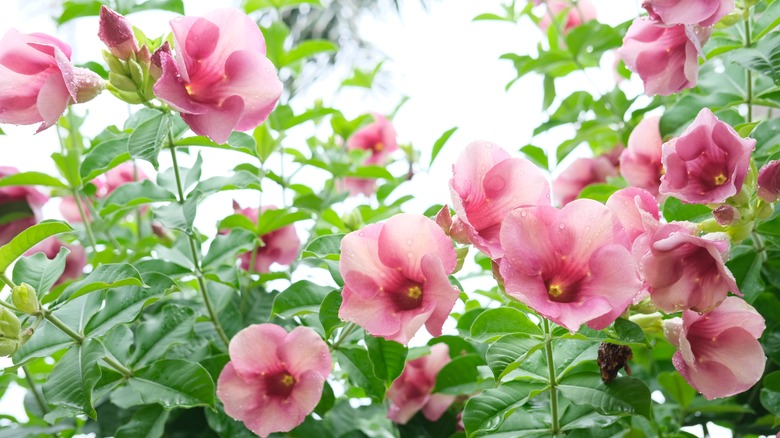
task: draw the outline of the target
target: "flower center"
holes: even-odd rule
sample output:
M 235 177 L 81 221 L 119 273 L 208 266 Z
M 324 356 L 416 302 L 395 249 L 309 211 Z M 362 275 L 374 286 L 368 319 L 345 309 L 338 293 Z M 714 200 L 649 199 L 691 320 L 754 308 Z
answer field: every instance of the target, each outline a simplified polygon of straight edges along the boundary
M 714 177 L 714 180 L 715 184 L 719 186 L 723 184 L 727 181 L 727 177 L 722 173 L 721 173 Z
M 556 284 L 550 284 L 548 287 L 548 293 L 550 297 L 554 299 L 557 298 L 562 295 L 564 291 L 562 287 L 560 285 Z
M 398 290 L 393 296 L 393 301 L 399 310 L 403 311 L 415 309 L 421 307 L 423 296 L 423 286 L 414 282 L 409 282 Z
M 266 396 L 287 398 L 292 391 L 296 382 L 293 376 L 288 371 L 282 371 L 268 376 L 267 376 L 265 381 L 266 387 Z
M 377 142 L 374 146 L 374 150 L 377 152 L 379 152 L 383 150 L 384 146 L 385 145 L 381 142 Z

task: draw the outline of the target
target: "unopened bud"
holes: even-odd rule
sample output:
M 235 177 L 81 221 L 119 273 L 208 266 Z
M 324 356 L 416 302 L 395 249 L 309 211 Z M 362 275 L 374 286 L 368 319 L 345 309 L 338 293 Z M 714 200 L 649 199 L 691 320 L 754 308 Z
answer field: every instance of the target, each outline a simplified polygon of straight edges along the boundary
M 449 233 L 451 238 L 457 242 L 461 244 L 471 244 L 468 233 L 466 226 L 457 217 L 453 222 Z
M 629 317 L 630 321 L 638 325 L 644 332 L 649 334 L 662 332 L 662 317 L 663 317 L 661 313 L 655 312 L 657 313 L 645 314 L 636 314 Z
M 15 314 L 4 308 L 0 308 L 0 356 L 10 356 L 15 352 L 19 345 L 19 340 L 21 328 L 20 322 Z
M 172 55 L 169 43 L 166 41 L 151 55 L 150 68 L 150 76 L 155 80 L 162 76 L 162 71 L 163 57 Z
M 28 314 L 34 314 L 38 312 L 40 308 L 36 293 L 33 287 L 26 283 L 22 283 L 14 287 L 12 291 L 12 302 L 18 309 Z
M 114 56 L 125 61 L 129 59 L 139 48 L 133 32 L 132 27 L 126 18 L 107 7 L 103 6 L 100 12 L 98 36 L 111 52 Z
M 667 319 L 662 322 L 663 333 L 669 342 L 676 347 L 679 347 L 680 337 L 682 334 L 683 322 L 681 318 L 673 318 L 671 319 Z
M 780 160 L 774 160 L 765 164 L 759 171 L 757 180 L 758 188 L 757 193 L 759 198 L 768 203 L 776 202 L 780 196 Z
M 85 68 L 74 68 L 73 71 L 72 84 L 75 89 L 76 99 L 76 103 L 83 103 L 93 99 L 101 93 L 106 87 L 105 81 L 97 74 L 90 70 Z
M 438 226 L 443 230 L 445 234 L 450 235 L 450 229 L 452 226 L 452 219 L 448 205 L 444 205 L 435 216 L 435 221 Z
M 742 216 L 739 210 L 733 206 L 727 204 L 723 204 L 713 211 L 713 216 L 717 222 L 719 224 L 723 226 L 731 225 L 739 221 Z

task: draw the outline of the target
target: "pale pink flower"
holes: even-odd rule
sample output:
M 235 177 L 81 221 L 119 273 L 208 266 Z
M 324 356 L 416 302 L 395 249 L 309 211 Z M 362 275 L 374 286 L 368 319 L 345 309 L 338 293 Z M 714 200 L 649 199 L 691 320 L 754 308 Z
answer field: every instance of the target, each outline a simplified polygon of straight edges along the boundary
M 86 102 L 100 93 L 104 87 L 104 82 L 98 75 L 87 69 L 74 67 L 70 60 L 71 48 L 63 42 L 51 36 L 39 33 L 23 34 L 11 28 L 0 41 L 0 123 L 19 124 L 23 125 L 40 123 L 39 132 L 55 124 L 69 104 Z
M 713 25 L 723 17 L 735 9 L 735 0 L 645 0 L 643 6 L 653 18 L 658 20 L 666 25 L 692 25 L 709 26 Z
M 605 183 L 609 177 L 617 177 L 618 171 L 609 156 L 602 155 L 594 158 L 578 158 L 555 179 L 552 185 L 553 198 L 561 205 L 565 205 L 577 198 L 577 197 L 584 188 L 592 184 Z
M 140 168 L 136 168 L 132 161 L 128 161 L 119 165 L 105 173 L 105 190 L 102 190 L 99 186 L 99 197 L 103 197 L 107 196 L 120 186 L 137 181 L 141 181 L 149 178 Z
M 663 142 L 659 130 L 660 117 L 654 116 L 645 118 L 641 121 L 630 134 L 627 147 L 620 156 L 620 172 L 629 185 L 647 190 L 654 196 L 658 196 L 661 176 L 663 172 L 662 159 L 662 148 Z
M 175 42 L 176 60 L 165 50 L 156 52 L 163 73 L 154 86 L 155 95 L 179 112 L 184 120 L 196 134 L 207 136 L 218 143 L 225 143 L 233 130 L 243 131 L 255 128 L 265 120 L 273 109 L 282 92 L 282 86 L 274 66 L 266 57 L 266 47 L 264 38 L 257 24 L 247 15 L 236 9 L 221 9 L 211 12 L 204 17 L 177 17 L 171 21 Z
M 511 158 L 509 154 L 498 146 L 487 142 L 475 142 L 468 145 L 453 166 L 453 176 L 450 181 L 451 198 L 457 215 L 457 222 L 474 246 L 492 258 L 500 258 L 503 254 L 499 234 L 502 220 L 515 208 L 526 205 L 550 205 L 550 191 L 549 184 L 543 172 L 536 166 L 524 158 Z
M 638 18 L 632 23 L 623 40 L 623 45 L 617 52 L 618 56 L 623 60 L 628 68 L 639 75 L 643 81 L 646 95 L 669 95 L 696 86 L 698 73 L 698 53 L 697 48 L 704 42 L 692 41 L 693 32 L 686 32 L 685 26 L 679 25 L 669 27 L 647 18 Z
M 126 18 L 104 5 L 100 9 L 98 37 L 106 46 L 113 55 L 122 60 L 127 61 L 135 52 L 139 50 L 138 43 L 134 35 L 132 27 Z
M 369 225 L 344 237 L 341 244 L 340 272 L 344 280 L 343 302 L 339 312 L 340 318 L 357 324 L 373 335 L 406 344 L 424 324 L 431 335 L 439 337 L 443 325 L 454 305 L 460 292 L 449 283 L 448 275 L 452 273 L 456 265 L 456 254 L 451 241 L 433 221 L 421 215 L 399 214 L 383 223 Z
M 655 197 L 649 192 L 643 189 L 635 187 L 627 187 L 619 190 L 612 194 L 605 204 L 611 209 L 628 234 L 629 241 L 633 243 L 638 237 L 646 232 L 647 224 L 653 225 L 657 224 L 660 218 L 660 214 L 659 205 Z
M 687 203 L 724 203 L 726 199 L 739 193 L 746 177 L 750 163 L 750 155 L 756 144 L 756 139 L 744 139 L 728 124 L 719 120 L 709 109 L 703 108 L 689 127 L 678 137 L 663 144 L 663 162 L 666 173 L 661 177 L 660 193 L 664 195 L 672 195 Z
M 759 197 L 766 202 L 771 203 L 776 202 L 780 196 L 780 160 L 774 160 L 765 164 L 759 171 L 757 180 L 758 188 L 757 193 Z
M 746 391 L 760 380 L 764 371 L 766 360 L 759 340 L 765 328 L 764 318 L 751 306 L 743 300 L 736 297 L 728 297 L 721 305 L 709 313 L 703 314 L 688 310 L 683 312 L 683 317 L 664 321 L 664 331 L 670 342 L 680 349 L 673 356 L 673 365 L 685 379 L 707 399 L 723 398 Z
M 567 14 L 563 30 L 565 33 L 586 22 L 596 19 L 597 15 L 595 6 L 588 0 L 580 0 L 574 5 L 571 1 L 557 0 L 546 0 L 548 11 L 540 20 L 538 26 L 545 32 L 552 22 L 550 15 L 557 17 L 564 12 Z
M 256 253 L 254 263 L 253 271 L 259 273 L 265 273 L 270 272 L 270 267 L 273 263 L 277 263 L 281 265 L 288 265 L 296 260 L 301 242 L 293 225 L 287 225 L 283 227 L 260 236 L 264 246 L 259 246 L 254 252 Z M 265 206 L 258 210 L 257 208 L 242 208 L 234 201 L 234 209 L 236 214 L 240 214 L 257 223 L 258 217 L 264 212 L 270 210 L 275 210 L 276 206 Z M 240 254 L 241 268 L 245 270 L 249 270 L 252 257 L 252 251 Z
M 639 262 L 644 279 L 650 291 L 652 301 L 659 309 L 669 312 L 692 309 L 698 312 L 707 312 L 718 306 L 726 297 L 729 291 L 736 294 L 740 293 L 734 278 L 724 262 L 728 259 L 729 237 L 723 233 L 712 233 L 701 237 L 696 234 L 696 228 L 693 224 L 679 223 L 661 224 L 656 228 L 637 238 L 633 247 L 634 256 Z
M 65 268 L 62 274 L 54 284 L 55 286 L 67 280 L 79 278 L 83 274 L 83 270 L 87 262 L 86 253 L 83 247 L 78 245 L 73 245 L 62 242 L 58 238 L 53 236 L 42 241 L 26 252 L 25 255 L 29 256 L 39 252 L 43 253 L 48 259 L 53 260 L 64 246 L 70 251 L 65 260 Z
M 31 186 L 5 186 L 0 188 L 0 233 L 0 246 L 4 245 L 11 241 L 15 236 L 36 223 L 42 218 L 42 208 L 49 198 Z M 4 166 L 0 166 L 0 178 L 19 173 L 16 168 Z
M 348 140 L 346 146 L 348 150 L 364 150 L 370 153 L 363 163 L 365 165 L 385 165 L 390 154 L 398 149 L 395 129 L 390 121 L 382 115 L 373 114 L 374 122 L 357 130 Z M 376 183 L 374 179 L 351 177 L 345 177 L 341 182 L 343 189 L 348 191 L 352 195 L 363 194 L 368 196 L 376 192 Z
M 431 347 L 430 354 L 407 362 L 402 373 L 392 384 L 387 393 L 386 397 L 390 400 L 391 404 L 387 417 L 398 424 L 406 424 L 415 414 L 421 410 L 426 418 L 431 421 L 437 421 L 455 400 L 455 396 L 440 394 L 432 394 L 438 373 L 445 365 L 451 361 L 447 344 L 443 343 L 437 343 Z
M 507 295 L 519 300 L 550 320 L 572 331 L 577 331 L 583 323 L 599 331 L 612 323 L 629 305 L 641 289 L 636 265 L 628 249 L 629 245 L 628 237 L 615 215 L 604 205 L 590 199 L 578 199 L 559 209 L 547 206 L 523 207 L 511 212 L 501 227 L 501 242 L 505 250 L 499 269 L 504 280 Z
M 287 333 L 284 328 L 273 324 L 257 324 L 244 328 L 231 339 L 229 347 L 230 360 L 221 373 L 217 382 L 217 396 L 222 401 L 226 415 L 242 422 L 257 435 L 264 436 L 277 432 L 287 432 L 299 425 L 315 408 L 321 397 L 325 380 L 330 373 L 332 361 L 328 346 L 315 331 L 306 327 L 298 327 Z

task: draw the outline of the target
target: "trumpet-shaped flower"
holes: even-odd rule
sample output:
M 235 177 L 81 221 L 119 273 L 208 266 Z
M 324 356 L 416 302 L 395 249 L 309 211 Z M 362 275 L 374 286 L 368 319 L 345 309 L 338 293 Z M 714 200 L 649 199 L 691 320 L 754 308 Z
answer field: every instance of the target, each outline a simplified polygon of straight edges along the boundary
M 7 244 L 18 234 L 38 222 L 42 216 L 42 207 L 48 201 L 48 197 L 30 186 L 6 186 L 0 188 L 0 246 Z M 0 166 L 0 178 L 9 176 L 18 173 L 17 169 L 12 167 Z
M 647 190 L 654 196 L 658 196 L 661 176 L 663 172 L 662 159 L 662 148 L 663 142 L 659 131 L 660 117 L 647 117 L 641 121 L 630 134 L 627 147 L 620 156 L 620 172 L 629 185 Z
M 708 399 L 727 397 L 746 391 L 758 382 L 763 374 L 766 361 L 762 347 L 758 340 L 765 329 L 765 322 L 762 316 L 751 306 L 738 297 L 728 297 L 721 305 L 709 313 L 703 314 L 688 310 L 684 311 L 682 317 L 664 321 L 664 331 L 670 342 L 680 349 L 673 356 L 673 365 L 688 382 Z
M 294 226 L 290 224 L 260 236 L 264 246 L 260 246 L 255 249 L 253 272 L 264 273 L 270 272 L 270 267 L 274 262 L 283 265 L 288 265 L 296 259 L 301 243 Z M 273 206 L 267 206 L 260 209 L 254 208 L 242 208 L 234 201 L 234 207 L 235 213 L 245 216 L 256 224 L 259 216 L 264 211 L 277 209 Z M 252 259 L 252 251 L 240 255 L 242 269 L 249 270 Z
M 250 430 L 263 437 L 275 432 L 287 432 L 302 423 L 307 415 L 311 413 L 321 398 L 324 383 L 331 370 L 332 360 L 327 344 L 310 328 L 298 327 L 287 333 L 284 328 L 273 324 L 258 324 L 247 327 L 234 336 L 229 345 L 230 362 L 222 370 L 217 383 L 217 396 L 223 402 L 226 415 L 243 422 Z
M 468 145 L 453 166 L 453 176 L 450 182 L 451 196 L 459 224 L 473 245 L 493 259 L 499 258 L 504 254 L 499 237 L 502 220 L 515 208 L 527 205 L 550 205 L 550 188 L 543 172 L 529 161 L 522 158 L 511 158 L 508 153 L 496 145 L 486 142 L 475 142 Z
M 431 421 L 437 421 L 454 401 L 456 397 L 451 395 L 439 394 L 431 394 L 439 372 L 450 360 L 448 344 L 439 343 L 432 346 L 430 354 L 410 361 L 406 364 L 402 373 L 392 384 L 387 393 L 387 398 L 392 402 L 387 416 L 393 421 L 400 424 L 406 424 L 415 414 L 421 410 L 426 418 Z
M 178 17 L 171 21 L 175 41 L 176 59 L 167 50 L 158 50 L 153 60 L 160 63 L 162 74 L 154 86 L 156 96 L 181 113 L 183 119 L 195 133 L 206 136 L 219 143 L 225 143 L 233 130 L 243 131 L 257 127 L 265 120 L 273 109 L 282 92 L 282 86 L 274 66 L 266 57 L 266 46 L 264 38 L 256 23 L 247 15 L 236 9 L 219 9 L 201 17 Z
M 583 199 L 574 201 L 559 209 L 546 206 L 524 207 L 512 211 L 503 223 L 500 234 L 505 256 L 501 259 L 499 269 L 505 283 L 506 293 L 529 306 L 545 317 L 572 331 L 577 331 L 583 323 L 596 330 L 604 329 L 625 310 L 641 289 L 635 263 L 628 249 L 629 243 L 627 235 L 614 214 L 604 205 L 592 200 Z
M 373 335 L 406 344 L 424 324 L 431 335 L 439 337 L 443 325 L 456 301 L 459 293 L 449 282 L 448 275 L 452 273 L 456 264 L 456 254 L 451 241 L 435 223 L 424 216 L 409 214 L 399 214 L 384 222 L 370 225 L 344 236 L 341 246 L 340 272 L 344 280 L 343 300 L 339 313 L 340 318 L 357 324 Z

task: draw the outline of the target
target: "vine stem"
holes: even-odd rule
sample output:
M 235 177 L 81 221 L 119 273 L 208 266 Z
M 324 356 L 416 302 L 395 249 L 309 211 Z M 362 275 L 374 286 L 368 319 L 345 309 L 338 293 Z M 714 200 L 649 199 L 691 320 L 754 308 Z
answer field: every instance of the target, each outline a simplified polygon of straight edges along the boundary
M 25 379 L 28 383 L 30 392 L 33 394 L 36 403 L 44 414 L 49 412 L 48 406 L 39 392 L 37 386 L 35 382 L 32 378 L 29 369 L 24 365 L 21 367 L 25 375 Z
M 357 325 L 353 323 L 348 323 L 341 332 L 339 337 L 333 344 L 330 350 L 336 350 L 340 345 L 357 327 Z
M 560 427 L 558 415 L 558 400 L 556 376 L 553 354 L 553 349 L 552 342 L 553 338 L 548 319 L 543 319 L 545 339 L 545 349 L 547 357 L 548 370 L 550 383 L 550 392 L 551 396 L 550 401 L 551 405 L 552 425 L 552 432 L 553 436 L 557 435 L 560 430 Z
M 207 291 L 207 287 L 204 279 L 199 255 L 197 249 L 197 243 L 191 229 L 188 229 L 186 233 L 189 243 L 195 274 L 203 300 L 212 323 L 219 337 L 227 348 L 229 345 L 230 341 L 219 321 L 215 312 Z M 175 150 L 173 134 L 169 130 L 168 134 L 169 146 L 178 194 L 179 204 L 184 204 L 185 199 L 181 177 Z
M 89 241 L 92 248 L 95 253 L 97 253 L 97 243 L 93 232 L 82 203 L 80 199 L 80 195 L 76 189 L 73 189 L 72 191 L 74 199 L 87 235 Z
M 753 87 L 752 72 L 750 69 L 746 69 L 746 89 L 747 97 L 746 95 L 747 113 L 747 123 L 752 123 L 753 119 L 753 106 L 752 102 L 753 96 Z M 752 44 L 750 18 L 750 12 L 749 8 L 745 11 L 744 18 L 744 32 L 745 30 L 744 47 L 749 48 Z

